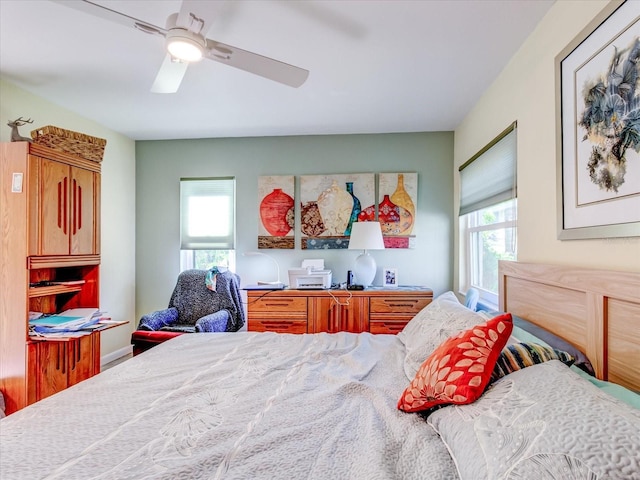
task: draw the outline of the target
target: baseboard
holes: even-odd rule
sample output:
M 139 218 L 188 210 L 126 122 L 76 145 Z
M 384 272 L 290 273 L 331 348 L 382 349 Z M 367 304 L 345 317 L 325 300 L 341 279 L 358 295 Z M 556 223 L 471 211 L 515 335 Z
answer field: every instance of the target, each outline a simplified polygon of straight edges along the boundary
M 105 355 L 100 358 L 101 367 L 118 359 L 125 356 L 132 354 L 133 347 L 134 346 L 130 345 Z

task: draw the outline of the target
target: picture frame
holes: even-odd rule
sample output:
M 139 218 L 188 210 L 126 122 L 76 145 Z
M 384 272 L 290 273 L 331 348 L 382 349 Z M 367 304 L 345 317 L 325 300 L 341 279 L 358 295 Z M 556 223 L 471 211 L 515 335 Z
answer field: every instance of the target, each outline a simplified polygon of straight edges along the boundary
M 383 286 L 389 288 L 394 288 L 398 287 L 398 272 L 397 268 L 393 268 L 385 267 L 383 270 Z
M 612 81 L 615 75 L 624 75 L 623 68 L 640 68 L 628 58 L 630 50 L 640 42 L 640 1 L 613 0 L 555 57 L 556 109 L 556 147 L 557 227 L 559 240 L 640 236 L 640 148 L 638 122 L 634 122 L 626 112 L 633 103 L 640 102 L 640 92 L 634 88 L 621 90 L 619 81 Z M 621 98 L 620 102 L 611 102 L 612 95 Z

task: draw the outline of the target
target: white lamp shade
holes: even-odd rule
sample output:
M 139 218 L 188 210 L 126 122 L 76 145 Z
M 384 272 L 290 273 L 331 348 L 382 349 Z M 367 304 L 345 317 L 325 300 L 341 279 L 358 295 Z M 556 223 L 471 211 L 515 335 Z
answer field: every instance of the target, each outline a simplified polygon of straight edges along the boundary
M 384 244 L 381 227 L 379 222 L 353 222 L 348 248 L 351 249 L 367 250 L 380 249 L 385 249 Z
M 349 242 L 349 249 L 359 249 L 365 251 L 357 257 L 354 268 L 354 272 L 357 283 L 367 287 L 371 285 L 375 277 L 376 271 L 376 264 L 375 259 L 366 251 L 374 249 L 384 249 L 384 242 L 381 227 L 379 222 L 354 222 L 352 226 L 351 234 Z

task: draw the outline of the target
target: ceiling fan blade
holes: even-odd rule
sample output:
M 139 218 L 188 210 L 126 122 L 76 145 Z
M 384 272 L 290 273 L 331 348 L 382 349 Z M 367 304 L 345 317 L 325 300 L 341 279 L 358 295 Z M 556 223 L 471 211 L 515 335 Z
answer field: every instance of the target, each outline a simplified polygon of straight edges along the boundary
M 104 19 L 110 21 L 129 27 L 133 27 L 146 33 L 156 34 L 162 36 L 166 35 L 166 29 L 121 13 L 95 3 L 85 0 L 51 0 L 57 3 Z
M 296 88 L 302 85 L 308 77 L 310 71 L 283 62 L 219 42 L 210 39 L 206 39 L 207 47 L 206 57 L 213 60 L 263 77 Z
M 163 62 L 151 88 L 151 93 L 176 93 L 185 74 L 189 63 L 186 63 L 172 60 L 171 55 L 167 54 Z
M 186 28 L 192 32 L 200 34 L 205 37 L 213 22 L 218 18 L 219 14 L 224 8 L 226 2 L 221 1 L 183 0 L 176 22 L 176 26 Z

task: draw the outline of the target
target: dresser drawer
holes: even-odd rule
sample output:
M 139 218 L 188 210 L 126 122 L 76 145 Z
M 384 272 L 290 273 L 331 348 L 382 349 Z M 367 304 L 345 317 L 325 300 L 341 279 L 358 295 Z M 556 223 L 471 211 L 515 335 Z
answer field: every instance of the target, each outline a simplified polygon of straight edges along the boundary
M 306 318 L 303 320 L 288 320 L 266 319 L 265 318 L 259 319 L 254 319 L 250 318 L 248 321 L 248 330 L 258 332 L 274 332 L 281 333 L 302 334 L 307 333 L 307 322 Z
M 288 317 L 294 316 L 303 318 L 306 322 L 307 314 L 307 297 L 299 297 L 271 296 L 267 295 L 257 299 L 249 298 L 248 305 L 249 319 L 254 315 L 258 317 L 271 316 L 281 317 L 283 313 Z
M 373 320 L 376 316 L 388 318 L 391 315 L 400 315 L 404 317 L 408 316 L 411 318 L 417 313 L 425 307 L 432 301 L 432 297 L 426 296 L 421 297 L 415 296 L 394 296 L 392 297 L 372 297 L 370 300 L 370 315 Z
M 403 330 L 403 329 L 410 320 L 370 320 L 370 333 L 375 334 L 396 334 Z

